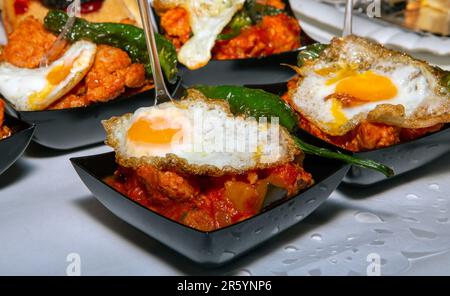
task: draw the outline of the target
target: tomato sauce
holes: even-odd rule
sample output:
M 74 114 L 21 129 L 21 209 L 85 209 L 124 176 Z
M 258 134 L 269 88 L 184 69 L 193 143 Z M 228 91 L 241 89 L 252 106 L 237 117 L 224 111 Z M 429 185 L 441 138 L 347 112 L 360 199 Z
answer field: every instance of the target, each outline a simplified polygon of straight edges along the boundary
M 312 176 L 301 168 L 298 164 L 290 163 L 274 168 L 254 171 L 241 175 L 229 175 L 221 177 L 195 176 L 185 176 L 169 171 L 162 171 L 150 166 L 141 167 L 135 170 L 129 168 L 119 167 L 113 176 L 106 179 L 107 183 L 126 196 L 146 207 L 166 217 L 202 231 L 212 231 L 241 221 L 257 214 L 261 211 L 267 191 L 267 186 L 271 184 L 286 189 L 289 196 L 293 196 L 303 189 L 313 185 Z

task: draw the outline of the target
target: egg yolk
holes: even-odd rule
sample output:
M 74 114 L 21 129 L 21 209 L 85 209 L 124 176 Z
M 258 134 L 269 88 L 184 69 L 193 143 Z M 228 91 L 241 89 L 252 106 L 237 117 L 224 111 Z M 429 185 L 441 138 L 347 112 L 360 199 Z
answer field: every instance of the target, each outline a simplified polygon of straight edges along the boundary
M 332 100 L 331 112 L 334 118 L 334 121 L 330 122 L 329 125 L 332 129 L 336 129 L 345 124 L 348 120 L 343 111 L 342 110 L 342 103 L 338 100 L 334 98 L 330 99 Z
M 53 68 L 51 70 L 47 75 L 46 79 L 50 84 L 55 85 L 59 84 L 61 82 L 69 75 L 73 65 L 73 62 L 72 62 L 68 64 L 65 63 L 61 65 L 56 66 Z
M 132 124 L 127 133 L 127 137 L 130 141 L 141 142 L 148 144 L 170 144 L 173 138 L 182 128 L 168 128 L 170 125 L 165 118 L 159 117 L 155 117 L 157 118 L 147 119 L 143 118 L 139 119 Z
M 397 89 L 391 80 L 387 77 L 376 74 L 371 71 L 366 71 L 366 72 L 345 78 L 339 81 L 336 86 L 335 92 L 349 95 L 361 101 L 368 102 L 384 100 L 391 99 L 397 95 Z

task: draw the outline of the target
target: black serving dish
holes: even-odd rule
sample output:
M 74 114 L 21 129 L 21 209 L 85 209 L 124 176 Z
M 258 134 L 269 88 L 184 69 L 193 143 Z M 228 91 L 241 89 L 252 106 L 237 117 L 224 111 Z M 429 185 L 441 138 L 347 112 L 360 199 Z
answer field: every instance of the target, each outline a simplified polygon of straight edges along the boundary
M 258 58 L 237 59 L 231 60 L 211 60 L 203 67 L 195 70 L 191 70 L 182 65 L 180 67 L 180 71 L 183 78 L 183 86 L 190 87 L 196 85 L 234 85 L 257 84 L 267 84 L 275 82 L 286 82 L 294 76 L 290 68 L 281 64 L 296 65 L 298 53 L 307 45 L 312 44 L 317 42 L 310 37 L 301 29 L 301 48 L 291 51 Z M 284 1 L 286 5 L 285 11 L 291 16 L 295 18 L 295 16 L 290 5 L 289 1 Z M 153 10 L 159 32 L 162 32 L 159 18 L 156 12 Z
M 5 118 L 4 125 L 8 126 L 12 131 L 12 135 L 7 138 L 0 140 L 0 175 L 10 167 L 23 153 L 27 147 L 31 140 L 35 128 L 34 125 L 28 123 L 15 118 L 5 113 Z
M 396 174 L 395 177 L 413 170 L 430 162 L 450 152 L 450 125 L 439 131 L 422 137 L 412 141 L 398 144 L 385 148 L 370 151 L 354 153 L 357 157 L 369 159 L 382 163 L 392 168 Z M 366 186 L 375 184 L 387 179 L 383 175 L 375 171 L 362 169 L 358 167 L 352 166 L 347 175 L 344 179 L 344 183 L 360 186 Z
M 95 104 L 85 107 L 73 108 L 58 110 L 30 111 L 13 111 L 17 117 L 25 121 L 36 124 L 36 130 L 33 139 L 36 142 L 46 147 L 63 150 L 77 148 L 101 142 L 105 139 L 105 133 L 100 121 L 111 117 L 133 112 L 140 107 L 151 106 L 155 96 L 154 89 L 148 91 L 128 97 L 122 97 L 108 102 Z M 181 83 L 179 78 L 175 84 L 167 84 L 170 92 L 174 94 L 177 92 Z
M 353 152 L 346 150 L 322 140 L 302 130 L 298 130 L 299 137 L 312 144 L 334 150 L 338 150 L 344 153 L 352 154 L 361 158 L 370 159 L 384 164 L 390 167 L 394 170 L 395 174 L 393 178 L 413 170 L 430 162 L 445 154 L 450 152 L 450 126 L 448 123 L 443 129 L 435 133 L 429 134 L 415 140 L 394 145 L 389 147 L 363 152 Z M 352 166 L 347 175 L 343 181 L 344 183 L 362 187 L 372 185 L 387 180 L 385 176 L 379 172 Z M 265 85 L 247 85 L 247 87 L 254 88 L 259 88 L 278 95 L 282 95 L 288 90 L 285 82 Z
M 311 172 L 317 184 L 290 199 L 277 201 L 266 207 L 263 212 L 251 218 L 236 224 L 211 232 L 204 232 L 196 230 L 164 217 L 131 200 L 108 185 L 102 180 L 106 177 L 112 175 L 117 167 L 115 160 L 114 152 L 102 154 L 71 159 L 73 166 L 84 183 L 98 200 L 114 214 L 128 223 L 171 248 L 198 263 L 209 265 L 220 265 L 236 258 L 274 236 L 278 233 L 297 223 L 312 212 L 326 200 L 333 190 L 337 187 L 348 170 L 349 166 L 339 162 L 308 155 L 305 159 L 304 166 L 306 171 Z

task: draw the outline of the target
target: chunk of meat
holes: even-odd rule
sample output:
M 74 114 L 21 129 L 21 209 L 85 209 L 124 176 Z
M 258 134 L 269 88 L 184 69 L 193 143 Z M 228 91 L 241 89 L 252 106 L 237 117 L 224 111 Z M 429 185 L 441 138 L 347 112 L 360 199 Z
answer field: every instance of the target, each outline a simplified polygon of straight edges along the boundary
M 50 106 L 48 109 L 62 109 L 80 107 L 84 107 L 97 102 L 104 102 L 114 99 L 126 91 L 126 88 L 135 88 L 129 93 L 144 91 L 152 86 L 145 79 L 145 70 L 143 64 L 132 64 L 131 60 L 126 52 L 120 49 L 105 45 L 98 45 L 97 52 L 93 67 L 89 71 L 84 80 L 80 83 L 68 94 Z
M 174 172 L 168 171 L 161 171 L 151 166 L 143 166 L 137 169 L 137 173 L 150 195 L 157 193 L 162 194 L 173 200 L 183 201 L 192 199 L 197 196 L 200 189 L 187 179 Z
M 59 110 L 64 109 L 81 107 L 85 107 L 89 105 L 89 103 L 84 95 L 78 96 L 80 95 L 71 94 L 65 96 L 54 103 L 50 106 L 47 108 L 50 110 Z
M 274 16 L 265 16 L 259 24 L 243 29 L 238 36 L 228 40 L 217 41 L 213 50 L 213 57 L 220 60 L 227 59 L 236 59 L 265 56 L 292 50 L 300 47 L 300 27 L 296 19 L 284 14 L 279 14 Z
M 48 107 L 48 109 L 52 110 L 59 109 L 65 109 L 69 108 L 84 107 L 88 105 L 89 105 L 89 103 L 86 98 L 85 94 L 86 90 L 85 83 L 82 81 L 77 85 L 67 94 L 60 99 L 58 100 Z
M 111 100 L 115 98 L 124 92 L 126 87 L 130 87 L 134 88 L 143 86 L 145 82 L 145 70 L 143 64 L 132 64 L 131 60 L 126 52 L 120 49 L 105 45 L 99 45 L 93 66 L 86 76 L 85 80 L 86 84 L 86 100 L 89 102 L 103 102 Z
M 292 50 L 300 47 L 300 28 L 298 20 L 285 14 L 279 14 L 274 16 L 265 16 L 262 20 L 261 26 L 265 31 L 270 42 L 268 45 L 272 49 L 272 53 L 279 53 Z
M 191 35 L 191 30 L 189 22 L 189 16 L 186 10 L 180 7 L 176 7 L 168 10 L 160 15 L 160 20 L 161 26 L 164 30 L 166 37 L 173 43 L 177 50 L 185 43 L 188 41 Z
M 16 66 L 26 68 L 34 68 L 38 67 L 42 58 L 50 48 L 56 39 L 56 36 L 45 30 L 44 26 L 36 19 L 30 16 L 25 19 L 18 25 L 17 29 L 8 36 L 8 43 L 5 47 L 2 54 L 2 58 L 6 61 Z M 60 56 L 57 54 L 49 58 L 50 61 L 57 59 Z
M 357 128 L 357 135 L 355 139 L 358 143 L 359 149 L 362 150 L 371 150 L 390 146 L 400 142 L 399 131 L 400 133 L 400 128 L 379 123 L 362 122 Z

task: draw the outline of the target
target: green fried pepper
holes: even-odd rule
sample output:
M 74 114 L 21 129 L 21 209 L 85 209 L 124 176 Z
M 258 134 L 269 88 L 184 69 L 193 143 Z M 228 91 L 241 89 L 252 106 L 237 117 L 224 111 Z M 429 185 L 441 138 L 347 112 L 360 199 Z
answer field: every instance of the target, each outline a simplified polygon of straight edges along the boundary
M 230 22 L 227 27 L 229 30 L 227 33 L 223 33 L 218 35 L 217 40 L 228 40 L 233 38 L 239 35 L 242 29 L 244 29 L 244 28 L 252 25 L 252 20 L 246 10 L 242 10 L 236 14 L 235 15 Z
M 261 21 L 264 16 L 272 16 L 280 14 L 284 12 L 283 10 L 275 8 L 275 7 L 258 3 L 257 2 L 256 0 L 247 0 L 244 5 L 244 8 L 247 12 L 253 22 L 253 23 L 257 23 Z
M 236 115 L 242 114 L 256 118 L 265 117 L 269 119 L 272 117 L 279 117 L 279 123 L 292 133 L 297 128 L 298 118 L 294 111 L 277 96 L 262 90 L 248 88 L 237 86 L 198 86 L 193 87 L 203 93 L 206 97 L 214 99 L 221 99 L 225 100 L 229 103 L 232 113 Z M 371 160 L 363 159 L 354 156 L 332 151 L 327 149 L 314 146 L 303 141 L 293 135 L 294 142 L 307 154 L 312 154 L 327 158 L 340 160 L 350 164 L 365 168 L 372 169 L 380 172 L 387 176 L 391 176 L 395 174 L 392 169 L 384 165 Z
M 278 117 L 281 125 L 285 126 L 289 131 L 293 131 L 297 126 L 298 118 L 291 108 L 281 100 L 278 96 L 259 89 L 253 89 L 237 86 L 196 86 L 195 88 L 202 92 L 207 98 L 222 99 L 227 100 L 233 114 L 242 114 L 255 117 L 267 117 L 269 121 L 271 117 Z
M 323 50 L 325 50 L 328 46 L 329 45 L 318 43 L 317 43 L 309 45 L 305 47 L 305 49 L 300 51 L 297 58 L 297 64 L 300 68 L 302 66 L 306 63 L 305 62 L 317 59 L 319 57 Z
M 447 70 L 443 76 L 442 80 L 443 86 L 447 88 L 448 92 L 450 92 L 450 72 L 447 72 Z
M 72 42 L 84 39 L 99 44 L 104 44 L 116 47 L 126 51 L 134 62 L 144 64 L 148 76 L 151 76 L 152 72 L 147 49 L 144 32 L 142 29 L 132 25 L 116 23 L 92 23 L 80 18 L 76 18 L 75 24 L 65 37 Z M 171 42 L 159 34 L 155 34 L 158 51 L 162 69 L 165 75 L 168 80 L 173 80 L 177 73 L 177 60 L 175 48 Z M 53 10 L 48 12 L 44 20 L 44 25 L 46 29 L 56 34 L 61 33 L 68 19 L 68 15 L 64 11 Z

